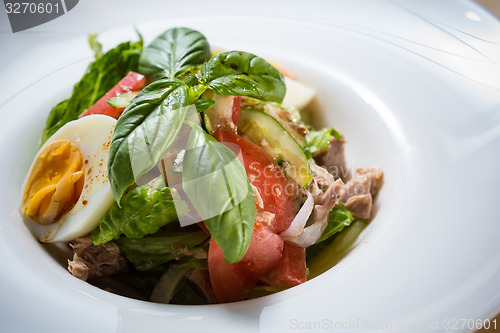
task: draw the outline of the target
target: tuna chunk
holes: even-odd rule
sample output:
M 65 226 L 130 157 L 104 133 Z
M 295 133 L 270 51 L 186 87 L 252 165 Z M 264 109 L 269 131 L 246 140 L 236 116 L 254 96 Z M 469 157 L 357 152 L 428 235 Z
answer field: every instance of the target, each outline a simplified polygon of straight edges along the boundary
M 368 219 L 371 217 L 372 203 L 372 198 L 371 194 L 365 194 L 361 195 L 357 195 L 349 198 L 345 204 L 345 207 L 356 217 L 362 219 Z
M 373 197 L 377 194 L 383 183 L 383 172 L 375 167 L 371 167 L 367 168 L 358 168 L 350 180 L 346 183 L 341 192 L 340 197 L 340 201 L 342 201 L 355 217 L 363 219 L 368 219 L 371 217 L 372 203 Z
M 341 194 L 340 200 L 345 203 L 351 197 L 356 195 L 371 194 L 373 197 L 377 194 L 383 183 L 383 172 L 376 167 L 372 167 L 366 168 L 362 167 L 357 169 L 352 177 L 345 185 L 343 190 Z
M 347 175 L 347 171 L 345 159 L 344 154 L 344 140 L 339 140 L 332 136 L 330 144 L 326 150 L 315 154 L 314 157 L 318 164 L 323 167 L 337 179 L 341 177 L 344 181 Z
M 334 180 L 333 176 L 323 168 L 317 165 L 311 164 L 311 166 L 313 181 L 310 186 L 309 190 L 313 196 L 315 205 L 325 206 L 327 211 L 333 209 L 337 204 L 339 200 L 339 195 L 342 191 L 344 184 L 341 179 Z
M 99 278 L 112 275 L 119 272 L 126 271 L 128 268 L 128 262 L 120 252 L 119 248 L 115 243 L 111 242 L 98 246 L 94 246 L 90 238 L 91 237 L 81 237 L 70 242 L 70 246 L 73 248 L 74 254 L 73 260 L 68 260 L 68 270 L 76 277 L 85 281 L 89 279 Z

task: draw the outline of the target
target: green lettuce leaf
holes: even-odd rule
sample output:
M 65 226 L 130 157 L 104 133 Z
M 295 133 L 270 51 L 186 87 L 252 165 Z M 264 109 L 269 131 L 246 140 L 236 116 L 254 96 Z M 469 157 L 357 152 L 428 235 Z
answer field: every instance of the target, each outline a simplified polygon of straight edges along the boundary
M 187 257 L 183 257 L 171 263 L 172 266 L 179 267 L 189 268 L 202 269 L 208 270 L 208 262 L 207 258 L 198 258 L 191 256 Z
M 137 71 L 139 58 L 142 50 L 142 41 L 136 42 L 127 42 L 123 43 L 103 54 L 100 46 L 92 35 L 89 39 L 92 48 L 96 54 L 96 60 L 89 65 L 85 73 L 79 82 L 74 86 L 72 96 L 54 107 L 47 118 L 45 127 L 42 134 L 41 141 L 42 144 L 60 128 L 69 121 L 76 120 L 81 113 L 90 107 L 108 91 L 112 88 L 130 71 Z
M 328 220 L 328 224 L 325 229 L 322 235 L 317 243 L 319 243 L 327 239 L 337 233 L 341 231 L 346 227 L 350 225 L 354 220 L 354 218 L 348 209 L 344 206 L 342 202 L 339 202 L 337 206 L 329 213 Z
M 171 232 L 160 232 L 137 239 L 122 237 L 115 241 L 119 246 L 121 251 L 132 263 L 135 268 L 140 271 L 148 270 L 173 260 L 177 260 L 184 257 L 193 257 L 202 259 L 207 257 L 207 251 L 202 245 L 208 239 L 208 235 L 201 230 L 197 231 Z
M 173 201 L 171 192 L 176 190 L 160 186 L 164 183 L 162 179 L 157 179 L 155 186 L 150 186 L 137 187 L 131 190 L 122 198 L 121 207 L 115 202 L 112 207 L 106 214 L 101 221 L 98 229 L 95 229 L 92 235 L 92 242 L 97 246 L 118 238 L 123 234 L 127 237 L 132 238 L 140 238 L 146 235 L 156 233 L 162 227 L 178 219 L 178 213 L 183 215 L 187 210 L 187 206 L 185 202 L 181 201 Z
M 306 135 L 305 140 L 304 152 L 305 152 L 307 157 L 311 159 L 312 155 L 318 152 L 325 151 L 328 147 L 331 141 L 332 136 L 341 141 L 344 139 L 341 134 L 333 128 L 327 128 L 317 131 L 311 131 Z
M 315 244 L 306 249 L 307 266 L 309 271 L 308 279 L 311 279 L 323 273 L 338 263 L 344 257 L 357 241 L 358 237 L 367 225 L 363 221 L 357 220 L 343 230 L 343 231 L 328 239 L 327 241 Z
M 93 50 L 96 61 L 97 60 L 103 56 L 102 46 L 97 40 L 98 35 L 96 34 L 89 34 L 88 39 L 89 45 L 92 50 Z

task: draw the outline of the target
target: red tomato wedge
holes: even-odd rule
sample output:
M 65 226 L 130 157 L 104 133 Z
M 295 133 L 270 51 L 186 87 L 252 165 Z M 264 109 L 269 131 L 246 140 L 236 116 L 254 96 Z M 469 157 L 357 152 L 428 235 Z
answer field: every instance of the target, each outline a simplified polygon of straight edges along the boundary
M 243 159 L 244 167 L 251 183 L 256 187 L 262 197 L 262 207 L 257 205 L 258 212 L 267 211 L 276 215 L 273 221 L 267 226 L 256 223 L 254 229 L 252 239 L 248 251 L 240 262 L 232 264 L 225 262 L 222 251 L 215 241 L 211 240 L 208 257 L 210 279 L 217 299 L 221 302 L 228 302 L 242 300 L 255 285 L 260 280 L 268 273 L 277 267 L 281 261 L 283 245 L 283 240 L 277 233 L 287 229 L 295 215 L 294 198 L 285 191 L 288 181 L 279 167 L 269 155 L 259 147 L 251 142 L 233 133 L 220 128 L 214 135 L 219 142 L 231 143 L 228 147 L 234 150 L 236 145 L 242 150 L 234 152 Z
M 289 288 L 301 284 L 307 280 L 307 271 L 305 249 L 285 242 L 283 247 L 282 258 L 278 266 L 267 274 L 263 281 L 273 286 L 283 289 Z
M 240 96 L 235 96 L 233 101 L 232 110 L 232 119 L 234 124 L 236 125 L 238 124 L 238 120 L 241 107 L 242 97 Z
M 207 235 L 211 236 L 209 231 L 205 225 L 203 221 L 202 222 L 198 222 L 197 224 Z
M 284 242 L 281 237 L 269 230 L 269 228 L 257 224 L 254 228 L 251 242 L 247 252 L 241 261 L 231 264 L 225 262 L 223 253 L 218 244 L 212 238 L 209 245 L 208 262 L 211 283 L 215 294 L 218 301 L 222 303 L 242 300 L 265 274 L 277 266 L 281 260 L 283 247 Z
M 107 115 L 116 119 L 120 116 L 124 109 L 125 108 L 115 108 L 107 103 L 107 100 L 120 94 L 125 92 L 142 90 L 146 85 L 146 78 L 142 75 L 138 73 L 131 71 L 122 79 L 110 90 L 102 97 L 91 107 L 83 112 L 79 117 L 80 118 L 89 115 L 96 114 L 100 114 Z
M 215 134 L 215 138 L 220 142 L 232 143 L 238 145 L 241 150 L 244 165 L 246 172 L 251 184 L 256 187 L 263 201 L 263 207 L 257 206 L 257 212 L 268 211 L 276 216 L 269 227 L 274 232 L 279 233 L 287 229 L 295 216 L 296 212 L 293 198 L 288 186 L 290 186 L 283 172 L 276 163 L 263 149 L 251 142 L 231 132 L 220 129 Z M 229 149 L 232 146 L 228 145 Z

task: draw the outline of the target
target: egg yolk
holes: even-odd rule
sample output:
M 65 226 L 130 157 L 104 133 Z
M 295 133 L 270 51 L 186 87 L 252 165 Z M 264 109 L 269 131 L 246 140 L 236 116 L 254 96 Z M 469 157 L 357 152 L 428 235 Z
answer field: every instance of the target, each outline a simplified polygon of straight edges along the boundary
M 83 186 L 85 173 L 82 155 L 76 146 L 68 140 L 58 140 L 43 148 L 43 149 L 38 155 L 34 163 L 24 189 L 22 209 L 23 214 L 30 217 L 39 224 L 46 225 L 54 223 L 65 213 L 72 209 L 78 200 L 81 194 Z

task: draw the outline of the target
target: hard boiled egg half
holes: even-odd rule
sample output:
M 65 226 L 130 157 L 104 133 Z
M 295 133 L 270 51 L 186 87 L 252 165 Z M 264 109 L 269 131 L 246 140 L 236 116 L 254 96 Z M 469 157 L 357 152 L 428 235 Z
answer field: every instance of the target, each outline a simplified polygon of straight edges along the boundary
M 23 186 L 21 212 L 28 226 L 39 240 L 43 242 L 65 242 L 87 234 L 97 227 L 101 219 L 113 203 L 113 197 L 108 179 L 107 168 L 108 155 L 116 120 L 110 117 L 102 115 L 90 115 L 67 123 L 45 142 L 37 154 L 31 166 Z

